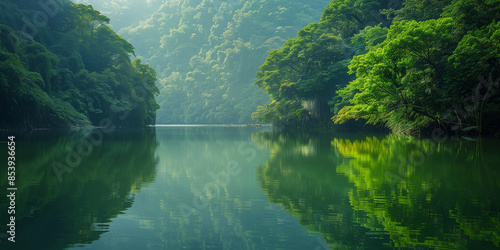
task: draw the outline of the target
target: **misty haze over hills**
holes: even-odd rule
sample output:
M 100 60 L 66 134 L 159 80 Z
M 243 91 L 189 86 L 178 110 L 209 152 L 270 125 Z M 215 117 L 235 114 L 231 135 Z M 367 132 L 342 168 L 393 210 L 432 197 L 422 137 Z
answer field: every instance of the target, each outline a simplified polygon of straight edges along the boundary
M 137 57 L 149 64 L 157 71 L 161 94 L 156 98 L 161 107 L 157 112 L 157 123 L 252 123 L 251 114 L 259 106 L 269 102 L 268 95 L 254 85 L 256 72 L 267 56 L 267 51 L 281 47 L 289 37 L 295 37 L 297 31 L 309 23 L 318 21 L 325 6 L 329 1 L 325 0 L 303 1 L 216 1 L 160 1 L 156 0 L 146 1 L 116 0 L 109 2 L 94 0 L 83 0 L 77 2 L 89 4 L 111 19 L 110 25 L 115 31 L 134 45 Z

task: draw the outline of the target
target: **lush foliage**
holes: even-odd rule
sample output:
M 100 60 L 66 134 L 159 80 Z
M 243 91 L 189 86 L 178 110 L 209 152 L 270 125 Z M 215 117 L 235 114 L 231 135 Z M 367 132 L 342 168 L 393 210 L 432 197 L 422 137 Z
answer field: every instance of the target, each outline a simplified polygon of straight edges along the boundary
M 298 32 L 297 37 L 289 39 L 281 49 L 274 50 L 269 52 L 266 62 L 260 66 L 260 70 L 257 74 L 257 80 L 256 85 L 266 90 L 270 95 L 272 101 L 268 105 L 259 107 L 251 117 L 261 122 L 272 122 L 276 124 L 284 124 L 291 127 L 330 126 L 333 106 L 332 101 L 336 96 L 335 92 L 354 78 L 347 74 L 347 67 L 353 55 L 363 53 L 367 44 L 375 44 L 383 40 L 385 31 L 383 27 L 387 25 L 389 20 L 378 11 L 388 8 L 392 4 L 387 1 L 352 0 L 344 1 L 333 0 L 326 8 L 320 21 L 310 24 Z M 373 30 L 364 27 L 368 25 L 374 25 Z
M 368 53 L 355 57 L 350 64 L 350 73 L 356 73 L 356 79 L 343 89 L 338 92 L 340 96 L 349 96 L 350 104 L 341 109 L 335 117 L 335 122 L 343 122 L 348 119 L 366 119 L 368 123 L 384 122 L 395 131 L 404 131 L 411 130 L 414 126 L 423 127 L 436 120 L 434 108 L 437 102 L 444 101 L 446 97 L 442 91 L 436 91 L 432 89 L 444 88 L 438 84 L 442 82 L 442 77 L 439 73 L 444 70 L 439 67 L 444 54 L 452 49 L 452 38 L 451 29 L 454 22 L 449 18 L 420 22 L 412 21 L 401 21 L 392 25 L 385 41 L 378 46 L 372 47 Z
M 159 92 L 156 86 L 156 73 L 152 68 L 138 60 L 131 61 L 130 55 L 134 53 L 134 47 L 114 32 L 106 25 L 111 20 L 94 9 L 90 5 L 74 4 L 68 1 L 58 1 L 48 8 L 37 1 L 25 0 L 23 1 L 2 1 L 0 5 L 2 12 L 0 19 L 0 93 L 2 97 L 0 104 L 0 112 L 3 116 L 4 125 L 15 127 L 72 127 L 92 124 L 99 125 L 103 119 L 110 119 L 115 125 L 136 127 L 155 123 L 155 112 L 159 107 L 154 98 Z M 46 20 L 39 17 L 45 15 Z
M 186 1 L 163 1 L 147 19 L 121 29 L 119 33 L 136 45 L 138 55 L 155 68 L 158 72 L 160 94 L 157 99 L 161 106 L 158 112 L 158 123 L 252 123 L 251 114 L 257 107 L 269 101 L 267 95 L 253 84 L 258 66 L 264 62 L 267 51 L 278 48 L 290 37 L 295 36 L 297 30 L 318 19 L 328 0 L 270 1 L 255 0 L 231 1 L 190 0 Z
M 253 116 L 257 121 L 289 125 L 290 127 L 331 125 L 330 116 L 335 123 L 342 124 L 349 120 L 361 120 L 369 124 L 381 124 L 395 132 L 410 134 L 438 126 L 444 129 L 460 132 L 478 132 L 491 131 L 499 126 L 500 99 L 498 95 L 499 79 L 499 15 L 500 1 L 457 0 L 453 1 L 421 1 L 405 0 L 400 7 L 395 1 L 383 2 L 364 0 L 333 0 L 324 12 L 320 22 L 311 24 L 299 31 L 298 36 L 287 41 L 283 49 L 270 52 L 266 61 L 257 74 L 258 80 L 256 84 L 270 94 L 272 102 L 257 109 Z

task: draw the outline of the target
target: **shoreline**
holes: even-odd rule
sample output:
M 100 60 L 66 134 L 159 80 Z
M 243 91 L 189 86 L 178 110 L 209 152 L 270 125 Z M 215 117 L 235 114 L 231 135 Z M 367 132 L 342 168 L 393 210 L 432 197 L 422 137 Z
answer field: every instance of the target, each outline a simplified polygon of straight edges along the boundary
M 149 125 L 146 127 L 272 127 L 272 124 L 156 124 L 154 125 Z

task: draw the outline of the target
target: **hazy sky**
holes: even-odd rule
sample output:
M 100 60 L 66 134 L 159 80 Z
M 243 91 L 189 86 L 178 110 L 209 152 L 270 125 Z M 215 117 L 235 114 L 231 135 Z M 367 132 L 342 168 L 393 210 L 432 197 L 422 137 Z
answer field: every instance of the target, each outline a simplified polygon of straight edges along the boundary
M 161 4 L 167 1 L 172 1 L 170 0 L 113 0 L 109 1 L 95 0 L 73 0 L 74 3 L 90 4 L 97 10 L 111 19 L 110 26 L 116 31 L 124 27 L 136 24 L 143 20 L 147 19 L 154 11 L 156 11 Z

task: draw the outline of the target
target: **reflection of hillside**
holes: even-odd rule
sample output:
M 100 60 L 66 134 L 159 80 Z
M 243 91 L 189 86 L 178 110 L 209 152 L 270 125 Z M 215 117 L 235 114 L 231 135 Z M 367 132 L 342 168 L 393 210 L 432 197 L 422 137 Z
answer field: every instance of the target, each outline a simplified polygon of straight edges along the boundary
M 90 155 L 82 158 L 81 164 L 74 168 L 71 173 L 65 173 L 60 183 L 51 166 L 54 161 L 64 163 L 68 152 L 67 147 L 73 147 L 86 138 L 85 134 L 78 133 L 68 134 L 57 134 L 46 132 L 37 133 L 24 141 L 18 136 L 16 143 L 17 177 L 16 222 L 16 241 L 15 248 L 20 249 L 63 249 L 73 244 L 87 244 L 99 238 L 101 234 L 107 231 L 108 223 L 114 218 L 132 205 L 133 201 L 133 192 L 137 193 L 144 184 L 149 183 L 155 178 L 155 169 L 157 162 L 155 151 L 157 146 L 154 130 L 131 133 L 119 132 L 109 135 L 105 135 L 102 144 L 94 147 Z M 0 174 L 0 181 L 2 188 L 6 186 L 6 177 L 3 170 Z M 6 216 L 1 216 L 1 223 L 6 224 Z M 0 207 L 7 207 L 3 198 Z M 2 158 L 6 158 L 2 152 Z
M 289 212 L 299 218 L 299 223 L 311 231 L 320 232 L 323 238 L 332 249 L 339 248 L 355 248 L 362 245 L 369 246 L 381 246 L 381 239 L 387 236 L 380 234 L 369 235 L 368 230 L 361 225 L 364 221 L 362 212 L 353 210 L 349 200 L 348 193 L 353 187 L 344 176 L 337 174 L 336 167 L 343 159 L 337 158 L 328 138 L 301 136 L 293 136 L 284 134 L 260 133 L 253 135 L 253 140 L 262 145 L 266 145 L 271 151 L 271 159 L 258 166 L 257 173 L 261 188 L 266 192 L 268 198 L 271 202 L 280 204 Z
M 244 150 L 258 151 L 255 147 L 249 144 L 248 131 L 254 128 L 243 128 L 203 127 L 176 127 L 172 128 L 166 128 L 158 131 L 158 137 L 161 142 L 160 146 L 160 150 L 162 158 L 162 165 L 158 170 L 169 175 L 175 183 L 190 183 L 192 192 L 202 191 L 204 186 L 214 181 L 211 174 L 215 175 L 222 172 L 226 172 L 230 161 L 238 162 L 241 167 L 247 167 L 252 166 L 246 160 L 252 155 Z
M 164 249 L 308 249 L 318 244 L 315 239 L 297 225 L 295 220 L 279 207 L 270 205 L 258 185 L 255 172 L 255 165 L 268 159 L 269 154 L 266 150 L 257 148 L 250 138 L 252 132 L 261 131 L 268 128 L 220 128 L 204 127 L 174 128 L 157 128 L 159 144 L 157 152 L 161 157 L 156 180 L 148 194 L 151 198 L 147 204 L 141 204 L 146 210 L 140 214 L 147 214 L 148 222 L 153 230 L 156 238 L 161 239 Z M 241 169 L 241 173 L 231 176 L 226 185 L 215 182 L 211 175 L 225 171 L 229 161 L 237 162 Z M 180 204 L 188 208 L 196 209 L 196 213 L 190 214 L 186 218 L 179 209 Z M 151 208 L 160 203 L 161 211 Z M 203 188 L 207 185 L 212 185 L 208 192 Z M 193 202 L 193 198 L 201 206 L 197 208 Z M 255 152 L 254 158 L 250 152 Z
M 354 209 L 366 212 L 372 221 L 382 224 L 384 230 L 388 231 L 395 246 L 400 247 L 465 248 L 477 248 L 481 246 L 499 246 L 500 236 L 499 210 L 500 200 L 498 196 L 499 156 L 494 150 L 499 148 L 488 141 L 478 143 L 453 141 L 438 145 L 429 140 L 412 139 L 389 136 L 381 140 L 369 137 L 364 140 L 333 139 L 332 144 L 341 155 L 349 159 L 336 168 L 338 172 L 346 175 L 356 188 L 348 194 Z M 368 228 L 375 228 L 369 224 L 363 224 Z M 477 150 L 482 147 L 490 150 Z

